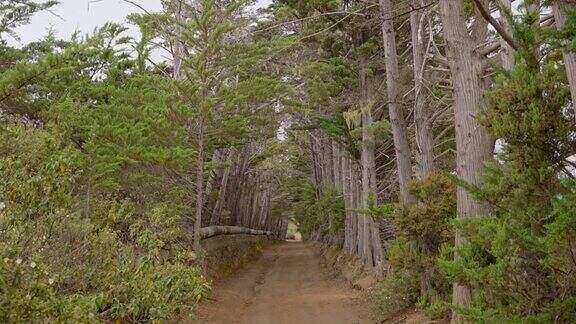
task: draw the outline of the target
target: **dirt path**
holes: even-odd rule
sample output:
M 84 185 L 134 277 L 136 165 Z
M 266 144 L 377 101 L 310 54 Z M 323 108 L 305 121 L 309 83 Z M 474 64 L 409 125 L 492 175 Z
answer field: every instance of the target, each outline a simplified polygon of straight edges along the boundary
M 254 263 L 216 284 L 211 299 L 200 305 L 197 323 L 208 324 L 245 324 L 342 324 L 371 323 L 358 292 L 351 289 L 326 274 L 312 248 L 304 243 L 284 243 L 264 249 L 262 256 Z

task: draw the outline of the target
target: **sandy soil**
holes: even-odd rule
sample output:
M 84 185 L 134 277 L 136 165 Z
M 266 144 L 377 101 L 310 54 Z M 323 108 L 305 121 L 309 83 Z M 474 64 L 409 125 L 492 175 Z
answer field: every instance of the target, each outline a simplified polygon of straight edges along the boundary
M 319 259 L 315 254 L 313 248 L 302 242 L 287 242 L 266 248 L 258 260 L 219 282 L 215 286 L 211 298 L 202 303 L 199 307 L 197 323 L 208 324 L 248 323 L 253 324 L 340 324 L 373 323 L 368 316 L 368 312 L 359 292 L 330 277 L 321 266 Z

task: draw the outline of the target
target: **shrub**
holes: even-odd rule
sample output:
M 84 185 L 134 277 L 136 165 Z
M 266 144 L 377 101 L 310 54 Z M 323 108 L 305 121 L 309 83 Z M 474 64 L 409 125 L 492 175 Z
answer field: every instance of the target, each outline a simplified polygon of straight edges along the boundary
M 419 181 L 415 180 L 410 185 L 410 190 L 417 202 L 406 212 L 400 205 L 390 210 L 388 205 L 379 206 L 373 213 L 389 217 L 393 217 L 396 230 L 396 236 L 389 244 L 387 256 L 391 271 L 378 289 L 377 296 L 374 300 L 378 305 L 378 311 L 382 314 L 388 316 L 404 307 L 412 306 L 418 301 L 419 308 L 425 309 L 436 318 L 447 314 L 447 301 L 450 297 L 451 283 L 446 276 L 440 272 L 437 259 L 443 247 L 452 245 L 453 237 L 453 232 L 451 228 L 451 221 L 455 216 L 456 207 L 455 192 L 455 186 L 448 177 L 440 174 L 435 174 L 424 180 Z M 396 301 L 389 301 L 393 297 Z
M 0 176 L 4 179 L 0 185 L 0 308 L 0 322 L 90 322 L 121 319 L 133 322 L 172 318 L 180 314 L 188 314 L 197 300 L 207 294 L 209 287 L 199 268 L 193 266 L 193 258 L 186 248 L 175 246 L 174 242 L 184 242 L 186 236 L 179 224 L 179 219 L 165 203 L 149 201 L 150 210 L 139 212 L 138 204 L 129 198 L 94 194 L 91 198 L 91 213 L 83 213 L 86 197 L 82 179 L 85 161 L 78 150 L 65 144 L 61 139 L 41 128 L 28 128 L 18 125 L 3 125 L 0 132 Z
M 419 292 L 419 276 L 417 272 L 406 270 L 400 270 L 389 274 L 379 284 L 370 295 L 370 300 L 375 306 L 376 313 L 386 316 L 390 316 L 396 313 L 412 306 L 418 300 Z

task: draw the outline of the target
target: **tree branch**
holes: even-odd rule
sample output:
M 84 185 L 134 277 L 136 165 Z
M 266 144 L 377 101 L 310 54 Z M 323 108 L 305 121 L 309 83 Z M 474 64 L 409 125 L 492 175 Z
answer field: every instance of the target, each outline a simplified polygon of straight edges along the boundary
M 517 46 L 513 38 L 504 28 L 496 19 L 492 17 L 489 11 L 483 5 L 480 0 L 473 0 L 480 12 L 484 19 L 494 27 L 498 33 L 513 49 L 518 50 Z

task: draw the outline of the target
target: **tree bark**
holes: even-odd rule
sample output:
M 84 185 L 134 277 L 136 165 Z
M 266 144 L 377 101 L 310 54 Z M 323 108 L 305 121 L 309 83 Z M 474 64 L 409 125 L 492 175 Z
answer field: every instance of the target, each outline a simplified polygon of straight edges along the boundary
M 178 39 L 176 39 L 173 46 L 173 75 L 174 79 L 180 79 L 181 75 L 181 70 L 184 52 L 184 46 L 183 42 Z M 174 7 L 176 20 L 175 33 L 179 38 L 182 31 L 181 25 L 185 19 L 183 10 L 182 5 L 182 0 L 173 0 L 172 2 Z
M 196 176 L 196 184 L 197 195 L 196 200 L 196 215 L 194 227 L 194 243 L 193 245 L 194 251 L 199 252 L 201 247 L 200 244 L 200 231 L 202 219 L 202 213 L 204 193 L 203 189 L 204 181 L 204 147 L 205 143 L 204 132 L 204 119 L 200 118 L 199 124 L 198 143 L 197 169 Z
M 390 121 L 392 128 L 393 138 L 396 155 L 396 159 L 400 192 L 403 205 L 407 209 L 412 205 L 414 200 L 408 189 L 408 184 L 412 176 L 411 154 L 406 123 L 399 97 L 399 80 L 398 82 L 399 73 L 396 43 L 396 35 L 393 24 L 393 18 L 390 0 L 380 0 L 380 5 L 383 16 L 382 19 L 382 30 L 384 42 L 387 86 L 387 93 Z
M 349 162 L 347 157 L 343 156 L 341 158 L 341 174 L 340 178 L 342 182 L 341 189 L 342 187 L 342 194 L 344 199 L 345 207 L 345 225 L 344 230 L 345 234 L 344 241 L 344 249 L 352 253 L 352 237 L 351 233 L 352 227 L 351 218 L 351 197 L 350 193 L 349 170 Z
M 204 227 L 199 230 L 199 235 L 200 239 L 204 239 L 220 235 L 232 235 L 239 234 L 260 235 L 264 235 L 271 236 L 274 234 L 270 231 L 258 230 L 237 226 L 210 226 L 208 227 Z
M 356 245 L 356 252 L 358 256 L 363 259 L 364 258 L 363 254 L 365 241 L 363 238 L 364 228 L 364 223 L 361 215 L 356 211 L 354 211 L 354 217 L 355 221 L 354 223 L 355 227 Z M 357 209 L 360 207 L 361 195 L 361 181 L 359 181 L 358 171 L 354 165 L 352 180 L 351 181 L 354 189 L 353 196 L 353 208 Z
M 342 182 L 340 178 L 341 178 L 342 173 L 341 168 L 342 168 L 340 155 L 341 155 L 338 145 L 337 141 L 332 140 L 332 154 L 333 159 L 332 163 L 333 167 L 333 175 L 334 177 L 333 182 L 336 189 L 341 192 L 342 190 Z
M 514 55 L 515 57 L 515 50 L 503 39 L 500 40 L 502 50 L 502 54 L 501 58 L 503 69 L 510 70 L 514 66 L 515 60 Z M 511 35 L 513 34 L 511 25 L 508 19 L 502 12 L 504 10 L 511 12 L 512 8 L 511 4 L 511 0 L 498 0 L 501 8 L 501 17 L 500 19 L 505 31 Z
M 316 189 L 316 196 L 319 200 L 321 196 L 322 174 L 322 170 L 319 159 L 317 151 L 317 147 L 316 143 L 317 141 L 311 132 L 309 136 L 310 142 L 310 146 L 311 154 L 313 165 L 313 171 L 314 181 Z
M 215 204 L 210 223 L 210 225 L 214 225 L 219 224 L 222 213 L 224 205 L 227 192 L 229 179 L 231 171 L 232 165 L 230 165 L 224 170 L 222 175 L 220 184 L 218 197 Z M 228 151 L 226 159 L 227 162 L 231 164 L 232 160 L 234 149 L 230 148 Z
M 362 173 L 362 195 L 361 202 L 363 210 L 369 208 L 369 200 L 371 196 L 374 200 L 377 205 L 377 189 L 374 144 L 375 141 L 372 129 L 373 122 L 372 111 L 372 105 L 369 100 L 367 89 L 367 81 L 364 67 L 362 67 L 361 75 L 362 119 L 362 151 L 361 155 Z M 362 214 L 363 230 L 363 258 L 366 264 L 377 269 L 381 268 L 383 254 L 381 244 L 375 223 L 370 215 Z
M 564 52 L 564 60 L 567 76 L 569 82 L 572 101 L 572 106 L 576 115 L 576 53 L 570 52 Z M 553 4 L 553 11 L 557 27 L 562 29 L 565 25 L 567 19 L 564 11 L 569 8 L 574 9 L 576 6 L 565 3 L 561 3 L 557 0 Z
M 415 85 L 414 90 L 415 95 L 414 110 L 414 117 L 416 129 L 416 152 L 417 154 L 416 159 L 418 164 L 417 173 L 418 179 L 424 179 L 431 175 L 435 170 L 434 163 L 434 140 L 432 120 L 430 112 L 426 106 L 426 92 L 423 86 L 425 57 L 423 24 L 420 22 L 423 16 L 420 10 L 413 10 L 410 15 L 411 34 L 413 58 L 414 82 Z M 413 9 L 423 6 L 421 0 L 412 0 Z
M 454 103 L 457 156 L 457 175 L 463 180 L 472 185 L 479 185 L 484 163 L 492 158 L 494 142 L 490 134 L 478 121 L 476 116 L 485 109 L 485 103 L 483 97 L 483 86 L 482 82 L 483 68 L 482 59 L 475 50 L 481 37 L 472 37 L 468 32 L 467 19 L 463 1 L 440 0 L 440 10 L 454 90 L 453 95 Z M 457 188 L 457 218 L 463 218 L 483 216 L 487 214 L 486 206 L 475 200 L 468 191 L 461 187 Z M 470 289 L 466 285 L 456 282 L 453 288 L 453 304 L 459 307 L 465 307 L 469 305 L 470 299 Z M 455 247 L 457 248 L 465 244 L 466 240 L 458 230 L 456 234 Z M 452 323 L 463 323 L 464 321 L 460 313 L 453 312 Z M 460 256 L 456 253 L 455 258 L 459 260 Z

